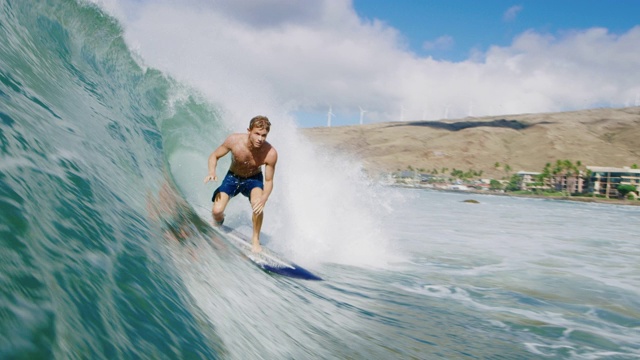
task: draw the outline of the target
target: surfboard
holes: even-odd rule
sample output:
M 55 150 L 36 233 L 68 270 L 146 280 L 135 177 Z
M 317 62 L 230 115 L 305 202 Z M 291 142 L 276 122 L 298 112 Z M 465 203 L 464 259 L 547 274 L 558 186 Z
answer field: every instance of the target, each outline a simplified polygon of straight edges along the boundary
M 285 259 L 278 254 L 262 246 L 262 251 L 258 253 L 252 252 L 251 240 L 248 236 L 227 226 L 223 225 L 215 228 L 223 234 L 253 263 L 262 270 L 266 272 L 288 277 L 306 280 L 321 280 L 323 279 L 316 275 L 296 264 Z

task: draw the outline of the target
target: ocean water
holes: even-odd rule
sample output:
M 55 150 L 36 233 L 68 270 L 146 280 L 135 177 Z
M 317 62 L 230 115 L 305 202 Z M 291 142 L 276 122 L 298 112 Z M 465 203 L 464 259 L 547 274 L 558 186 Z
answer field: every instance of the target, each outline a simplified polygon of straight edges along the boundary
M 314 147 L 298 135 L 284 111 L 269 137 L 280 152 L 275 191 L 267 206 L 263 240 L 266 245 L 326 279 L 318 283 L 272 276 L 257 269 L 208 225 L 209 197 L 214 187 L 202 185 L 208 153 L 231 131 L 243 130 L 223 99 L 212 98 L 148 64 L 129 48 L 119 21 L 85 1 L 61 0 L 26 1 L 0 0 L 0 359 L 12 359 L 635 359 L 640 358 L 640 208 L 382 187 L 366 179 L 356 162 Z M 247 202 L 236 200 L 229 207 L 227 223 L 245 232 L 251 228 Z M 480 204 L 465 203 L 472 197 Z

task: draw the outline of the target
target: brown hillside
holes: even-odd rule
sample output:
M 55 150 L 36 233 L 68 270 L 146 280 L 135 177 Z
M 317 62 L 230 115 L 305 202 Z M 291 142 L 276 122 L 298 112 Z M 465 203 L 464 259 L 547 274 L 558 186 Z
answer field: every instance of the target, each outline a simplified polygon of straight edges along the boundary
M 380 123 L 358 126 L 301 129 L 302 133 L 316 143 L 327 146 L 328 151 L 334 150 L 355 155 L 361 159 L 365 167 L 372 172 L 387 172 L 406 169 L 410 166 L 416 169 L 437 169 L 482 170 L 485 177 L 502 178 L 505 174 L 503 167 L 495 168 L 496 162 L 509 165 L 513 171 L 541 171 L 547 162 L 553 163 L 557 160 L 581 161 L 583 165 L 608 166 L 622 167 L 640 163 L 640 106 L 620 109 L 598 109 L 569 112 L 496 116 L 453 120 Z

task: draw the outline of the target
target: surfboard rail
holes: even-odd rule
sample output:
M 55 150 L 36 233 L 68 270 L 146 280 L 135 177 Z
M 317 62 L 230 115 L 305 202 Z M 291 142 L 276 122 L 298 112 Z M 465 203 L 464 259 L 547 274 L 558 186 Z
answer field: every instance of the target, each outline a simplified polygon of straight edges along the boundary
M 222 225 L 214 228 L 220 233 L 228 239 L 253 263 L 258 267 L 264 271 L 292 278 L 307 280 L 314 280 L 319 281 L 323 279 L 304 268 L 296 264 L 285 259 L 281 256 L 268 249 L 263 246 L 261 252 L 256 253 L 251 250 L 251 240 L 244 234 L 226 225 Z

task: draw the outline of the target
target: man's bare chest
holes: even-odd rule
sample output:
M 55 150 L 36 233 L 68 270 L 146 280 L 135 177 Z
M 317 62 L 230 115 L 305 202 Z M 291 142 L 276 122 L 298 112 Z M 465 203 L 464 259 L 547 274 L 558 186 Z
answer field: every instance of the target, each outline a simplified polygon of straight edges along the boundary
M 233 159 L 236 165 L 245 168 L 255 168 L 264 165 L 265 160 L 265 156 L 262 151 L 258 151 L 252 152 L 247 149 L 242 147 L 235 148 L 237 149 L 232 149 Z

